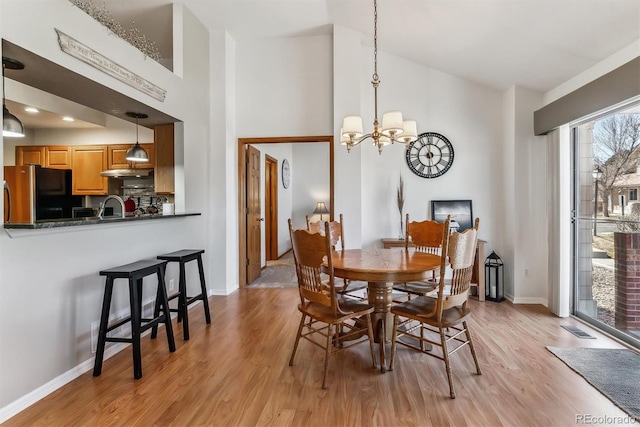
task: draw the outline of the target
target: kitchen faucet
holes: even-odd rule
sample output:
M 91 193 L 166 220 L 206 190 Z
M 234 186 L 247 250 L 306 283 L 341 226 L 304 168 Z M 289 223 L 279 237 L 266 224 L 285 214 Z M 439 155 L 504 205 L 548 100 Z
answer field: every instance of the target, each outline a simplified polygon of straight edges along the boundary
M 120 203 L 121 209 L 122 218 L 126 217 L 125 216 L 125 208 L 124 201 L 120 196 L 116 195 L 108 195 L 103 202 L 100 203 L 98 216 L 100 219 L 104 219 L 104 213 L 107 202 L 112 199 L 116 200 Z

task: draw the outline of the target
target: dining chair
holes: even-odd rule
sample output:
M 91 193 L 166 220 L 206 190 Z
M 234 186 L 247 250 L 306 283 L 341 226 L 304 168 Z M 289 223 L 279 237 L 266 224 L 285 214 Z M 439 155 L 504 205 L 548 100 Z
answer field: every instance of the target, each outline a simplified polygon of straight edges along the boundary
M 438 222 L 434 220 L 415 221 L 409 222 L 409 215 L 407 212 L 405 225 L 406 223 L 405 249 L 409 250 L 410 241 L 415 247 L 415 251 L 420 252 L 437 255 L 441 255 L 443 242 L 448 238 L 450 217 L 448 216 L 444 222 Z M 412 295 L 424 296 L 435 291 L 437 287 L 436 279 L 439 272 L 434 269 L 432 279 L 426 281 L 412 282 L 402 282 L 394 284 L 393 290 L 405 293 L 410 300 Z
M 475 255 L 479 220 L 476 218 L 474 227 L 461 233 L 453 232 L 448 239 L 443 237 L 440 272 L 436 297 L 421 296 L 391 307 L 391 312 L 394 316 L 390 365 L 390 370 L 393 370 L 398 343 L 444 361 L 449 385 L 451 398 L 456 399 L 450 364 L 450 355 L 468 344 L 479 376 L 481 371 L 467 321 L 471 312 L 467 305 Z M 425 351 L 425 343 L 440 347 L 440 351 L 433 351 L 432 347 Z M 448 263 L 452 273 L 451 278 L 445 278 L 445 269 Z M 418 327 L 408 328 L 409 322 L 418 323 Z M 439 335 L 439 341 L 433 336 Z M 415 329 L 419 329 L 419 335 Z M 417 340 L 420 344 L 416 345 Z
M 317 233 L 324 234 L 324 227 L 328 222 L 330 236 L 331 248 L 334 250 L 338 249 L 338 242 L 339 244 L 339 250 L 345 250 L 344 236 L 343 215 L 339 214 L 339 221 L 311 221 L 309 215 L 306 215 L 307 230 L 312 233 Z M 366 296 L 362 296 L 362 290 L 367 288 L 367 284 L 363 282 L 353 282 L 347 279 L 343 279 L 343 285 L 337 288 L 337 292 L 344 295 L 360 300 L 366 300 Z
M 289 219 L 289 229 L 292 244 L 300 297 L 298 309 L 302 314 L 289 364 L 291 367 L 301 338 L 325 349 L 323 381 L 322 388 L 326 389 L 330 355 L 364 342 L 361 338 L 367 336 L 369 342 L 372 364 L 375 369 L 374 343 L 371 314 L 374 309 L 373 305 L 340 295 L 336 290 L 330 234 L 330 225 L 326 222 L 324 233 L 312 233 L 304 229 L 293 229 L 291 219 Z M 327 263 L 326 268 L 322 270 L 323 262 Z M 324 343 L 321 342 L 319 336 L 324 338 Z
M 340 249 L 344 250 L 344 239 L 343 216 L 341 213 L 339 216 L 339 221 L 326 221 L 322 220 L 316 221 L 311 221 L 309 215 L 306 215 L 307 230 L 312 233 L 317 233 L 324 234 L 325 230 L 325 224 L 329 223 L 329 228 L 331 243 L 331 247 L 334 251 L 339 242 L 340 244 Z

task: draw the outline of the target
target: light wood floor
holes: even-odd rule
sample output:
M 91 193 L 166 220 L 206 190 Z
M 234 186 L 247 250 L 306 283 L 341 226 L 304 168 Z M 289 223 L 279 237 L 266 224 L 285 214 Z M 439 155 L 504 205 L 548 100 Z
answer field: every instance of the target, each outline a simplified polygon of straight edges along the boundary
M 9 426 L 122 426 L 171 425 L 252 426 L 256 425 L 293 426 L 399 426 L 410 425 L 433 426 L 567 426 L 576 424 L 576 414 L 590 414 L 594 416 L 626 416 L 623 412 L 544 348 L 548 345 L 563 346 L 622 347 L 604 336 L 573 319 L 560 319 L 550 314 L 541 306 L 471 301 L 473 312 L 471 323 L 483 375 L 475 375 L 472 360 L 467 349 L 451 356 L 457 397 L 450 400 L 444 366 L 440 361 L 399 347 L 395 370 L 383 374 L 371 367 L 366 343 L 340 353 L 330 363 L 329 390 L 321 390 L 323 350 L 301 341 L 294 367 L 289 367 L 288 362 L 299 319 L 297 289 L 266 289 L 242 289 L 228 297 L 211 297 L 212 325 L 205 326 L 201 306 L 193 306 L 190 312 L 191 340 L 182 342 L 181 327 L 174 327 L 178 349 L 169 354 L 163 333 L 155 341 L 143 337 L 143 379 L 133 380 L 130 347 L 105 361 L 101 377 L 95 378 L 88 372 L 6 422 Z M 596 336 L 596 340 L 581 340 L 560 327 L 564 324 L 576 325 Z

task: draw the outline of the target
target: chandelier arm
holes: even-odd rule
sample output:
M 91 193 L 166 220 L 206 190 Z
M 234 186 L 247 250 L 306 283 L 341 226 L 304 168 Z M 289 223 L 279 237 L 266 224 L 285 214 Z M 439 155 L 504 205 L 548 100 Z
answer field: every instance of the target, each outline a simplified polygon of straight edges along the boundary
M 373 133 L 368 133 L 370 134 L 366 134 L 359 138 L 353 138 L 351 144 L 351 146 L 355 146 L 359 144 L 369 138 L 370 138 L 375 141 Z

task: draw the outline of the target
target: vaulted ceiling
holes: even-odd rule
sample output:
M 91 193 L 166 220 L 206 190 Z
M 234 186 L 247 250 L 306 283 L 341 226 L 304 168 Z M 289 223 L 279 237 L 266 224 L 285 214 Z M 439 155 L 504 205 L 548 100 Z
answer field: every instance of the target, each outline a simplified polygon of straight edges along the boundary
M 378 0 L 378 44 L 380 49 L 448 73 L 470 79 L 498 89 L 519 85 L 541 92 L 548 91 L 640 39 L 640 0 Z M 225 29 L 235 38 L 275 37 L 330 34 L 333 23 L 362 32 L 366 44 L 373 44 L 373 0 L 183 0 L 184 4 L 210 29 Z M 171 55 L 171 0 L 110 0 L 105 3 L 115 17 L 126 27 L 132 22 L 159 46 L 164 55 Z

